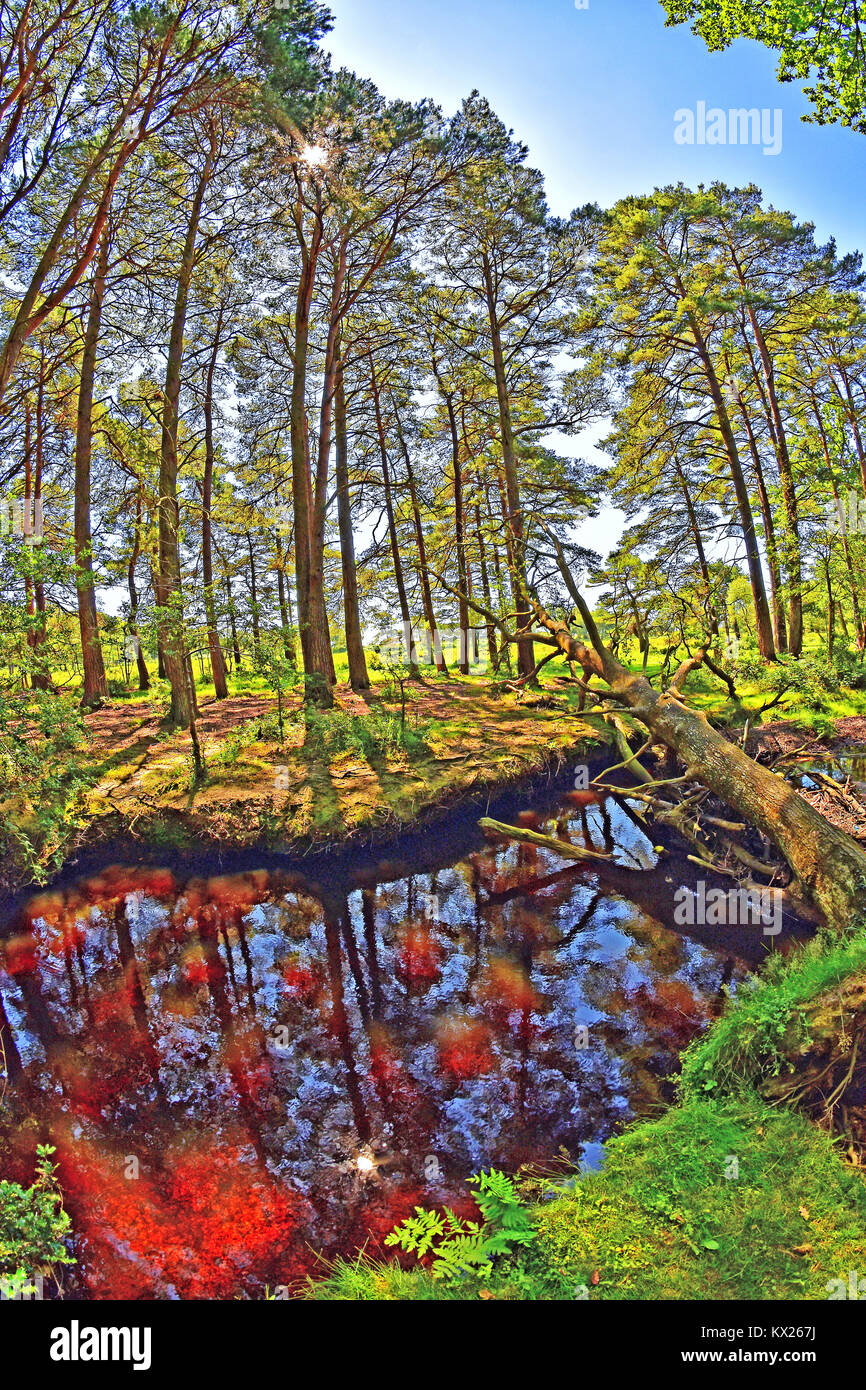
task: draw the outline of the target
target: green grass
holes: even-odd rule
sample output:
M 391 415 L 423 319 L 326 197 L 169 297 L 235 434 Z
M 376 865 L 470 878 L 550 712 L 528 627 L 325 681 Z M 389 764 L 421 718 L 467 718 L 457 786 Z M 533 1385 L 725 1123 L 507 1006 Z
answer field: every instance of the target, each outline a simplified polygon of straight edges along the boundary
M 736 682 L 740 699 L 732 702 L 722 684 L 708 670 L 700 669 L 690 675 L 687 687 L 690 704 L 718 724 L 741 725 L 748 719 L 756 723 L 761 709 L 773 692 L 765 680 L 741 678 Z M 841 684 L 838 690 L 819 692 L 818 704 L 798 690 L 790 690 L 764 717 L 792 721 L 820 735 L 830 733 L 836 719 L 866 714 L 866 690 L 853 689 Z M 157 678 L 155 656 L 147 654 L 152 684 L 150 692 L 138 692 L 134 670 L 128 685 L 124 685 L 122 666 L 118 663 L 107 665 L 107 677 L 111 684 L 113 704 L 147 702 L 156 709 L 168 706 L 169 686 Z M 249 695 L 272 697 L 275 693 L 264 676 L 245 666 L 233 671 L 228 680 L 230 696 Z M 207 662 L 203 671 L 197 657 L 194 661 L 196 689 L 202 702 L 216 698 Z M 824 639 L 815 633 L 806 634 L 804 656 L 820 663 L 824 663 Z M 447 679 L 471 687 L 485 687 L 493 674 L 461 676 L 452 661 Z M 348 662 L 345 647 L 335 646 L 333 653 L 338 683 L 348 683 Z M 370 660 L 369 673 L 374 692 L 381 693 L 389 683 L 387 672 Z M 647 665 L 647 676 L 657 685 L 662 666 L 659 643 Z M 637 674 L 643 667 L 636 649 L 619 653 L 624 664 Z M 77 681 L 71 672 L 57 671 L 53 677 L 58 684 L 74 687 Z M 441 679 L 433 666 L 422 668 L 425 681 L 434 685 Z M 563 671 L 557 663 L 541 675 L 541 686 L 549 685 L 549 675 Z M 576 703 L 580 694 L 575 690 L 570 693 Z
M 791 689 L 782 696 L 781 701 L 761 715 L 762 708 L 775 693 L 768 680 L 739 678 L 736 682 L 739 700 L 733 701 L 720 681 L 708 670 L 702 668 L 690 674 L 686 687 L 689 704 L 717 724 L 742 726 L 748 718 L 753 724 L 762 720 L 787 720 L 821 735 L 831 733 L 836 719 L 866 715 L 866 690 L 855 689 L 840 683 L 839 690 L 819 690 L 810 698 L 801 690 Z M 647 667 L 647 677 L 657 686 L 663 663 L 651 660 Z M 629 670 L 639 674 L 643 668 L 640 661 L 633 659 L 624 661 Z M 806 650 L 805 655 L 821 661 L 821 651 Z
M 551 1296 L 566 1296 L 569 1286 L 584 1284 L 601 1298 L 677 1299 L 826 1298 L 826 1282 L 863 1263 L 866 1234 L 866 1186 L 858 1174 L 844 1166 L 828 1137 L 798 1113 L 768 1108 L 753 1097 L 721 1102 L 692 1100 L 655 1122 L 641 1124 L 608 1144 L 606 1171 L 581 1179 L 572 1196 L 555 1201 L 539 1211 L 540 1237 L 529 1271 Z
M 703 1038 L 694 1043 L 684 1055 L 681 1078 L 683 1095 L 688 1098 L 717 1093 L 739 1093 L 781 1070 L 784 1056 L 808 1036 L 804 1008 L 809 1002 L 853 976 L 866 973 L 866 928 L 861 927 L 840 941 L 820 935 L 799 949 L 794 958 L 771 957 L 762 976 L 753 976 L 737 993 L 736 1003 Z

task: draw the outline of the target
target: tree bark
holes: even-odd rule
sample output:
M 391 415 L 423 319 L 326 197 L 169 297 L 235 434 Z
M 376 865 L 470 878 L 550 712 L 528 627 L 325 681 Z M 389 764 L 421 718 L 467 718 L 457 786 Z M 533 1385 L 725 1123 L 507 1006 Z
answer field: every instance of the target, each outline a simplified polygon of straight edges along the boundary
M 101 240 L 91 287 L 83 350 L 78 398 L 75 454 L 74 537 L 77 599 L 84 679 L 82 706 L 89 709 L 97 708 L 108 693 L 96 608 L 92 548 L 91 509 L 92 413 L 97 351 L 105 293 L 109 250 L 109 235 L 106 227 Z
M 429 631 L 433 661 L 439 674 L 446 675 L 448 670 L 440 637 L 432 597 L 426 546 L 418 500 L 416 483 L 409 450 L 398 416 L 397 421 L 397 429 L 406 468 L 412 514 L 419 557 L 418 570 L 425 616 Z
M 228 698 L 225 664 L 216 623 L 216 610 L 213 583 L 212 534 L 211 512 L 215 456 L 213 426 L 213 385 L 219 351 L 223 319 L 223 310 L 221 305 L 215 330 L 213 346 L 206 373 L 204 399 L 205 435 L 205 463 L 202 488 L 202 563 L 205 612 L 210 660 L 216 700 Z
M 377 379 L 374 358 L 371 351 L 369 358 L 371 373 L 371 387 L 380 452 L 386 509 L 395 580 L 403 625 L 403 630 L 408 647 L 406 663 L 412 680 L 420 680 L 420 673 L 415 654 L 414 635 L 405 584 L 393 503 L 387 445 L 381 409 L 380 390 Z
M 505 490 L 507 501 L 506 524 L 510 540 L 509 550 L 512 566 L 512 587 L 519 629 L 529 628 L 532 616 L 528 596 L 525 560 L 525 532 L 517 468 L 510 400 L 492 270 L 489 260 L 485 253 L 483 265 L 486 299 L 491 332 L 494 370 L 499 415 Z M 518 670 L 520 675 L 528 678 L 532 676 L 535 665 L 532 640 L 523 637 L 518 643 Z
M 748 302 L 747 311 L 761 363 L 766 394 L 764 405 L 779 470 L 786 521 L 785 562 L 789 586 L 788 613 L 788 640 L 790 653 L 796 657 L 801 656 L 803 635 L 802 556 L 798 503 L 785 426 L 775 386 L 775 369 L 764 334 L 753 305 Z M 745 279 L 736 255 L 731 247 L 732 256 L 744 295 L 748 293 Z M 754 376 L 757 384 L 757 373 L 752 362 Z M 753 357 L 749 349 L 750 362 Z
M 127 572 L 127 579 L 130 604 L 130 615 L 128 625 L 128 632 L 135 642 L 137 671 L 140 691 L 150 690 L 150 679 L 140 639 L 137 620 L 138 596 L 135 579 L 136 570 L 141 548 L 142 500 L 142 487 L 139 482 L 137 493 L 133 545 L 130 555 Z
M 452 446 L 452 471 L 459 596 L 458 600 L 459 650 L 459 672 L 464 675 L 469 675 L 468 645 L 469 639 L 469 614 L 467 598 L 468 593 L 462 468 L 460 454 L 460 435 L 458 430 L 453 393 L 444 394 L 449 421 Z
M 720 384 L 709 349 L 693 311 L 689 311 L 687 317 L 713 403 L 720 432 L 724 443 L 741 522 L 754 607 L 759 652 L 768 662 L 776 657 L 772 627 L 752 510 L 735 436 Z M 679 288 L 685 299 L 685 291 L 680 282 Z
M 162 418 L 159 488 L 159 575 L 157 599 L 161 612 L 159 621 L 162 632 L 164 668 L 171 687 L 170 723 L 188 728 L 194 718 L 194 689 L 188 677 L 183 624 L 183 604 L 180 557 L 180 513 L 177 494 L 179 409 L 184 335 L 190 286 L 195 260 L 195 249 L 204 196 L 213 171 L 216 149 L 216 135 L 212 132 L 210 146 L 195 189 L 178 272 L 175 305 L 169 341 Z
M 291 402 L 291 434 L 297 601 L 299 631 L 306 681 L 305 698 L 328 709 L 334 704 L 331 686 L 332 664 L 323 589 L 314 562 L 314 519 L 306 408 L 306 393 L 311 309 L 323 232 L 321 213 L 317 213 L 310 243 L 305 238 L 303 202 L 299 200 L 296 212 L 296 227 L 301 258 L 301 267 L 296 298 L 292 395 Z
M 229 573 L 227 566 L 224 571 L 227 600 L 227 607 L 229 616 L 233 653 L 236 669 L 240 669 L 242 662 L 241 652 L 238 639 L 235 608 Z
M 780 653 L 786 653 L 789 649 L 788 631 L 785 617 L 780 570 L 774 520 L 759 452 L 751 420 L 741 395 L 738 394 L 738 404 L 745 427 L 754 469 L 762 518 L 770 584 L 770 593 L 776 650 Z
M 348 441 L 344 367 L 340 359 L 336 376 L 335 405 L 336 484 L 343 587 L 344 619 L 350 685 L 355 692 L 363 692 L 371 689 L 362 638 L 348 468 Z
M 251 585 L 251 611 L 254 660 L 258 660 L 260 645 L 260 620 L 257 585 L 255 558 L 251 533 L 247 530 L 246 534 L 250 563 Z
M 479 566 L 483 593 L 485 605 L 488 610 L 492 610 L 492 599 L 486 557 L 486 548 L 483 533 L 480 505 L 477 500 L 474 509 L 476 529 L 476 535 L 479 551 Z M 496 638 L 496 630 L 493 622 L 487 621 L 488 651 L 493 672 L 498 672 L 499 666 L 499 655 Z

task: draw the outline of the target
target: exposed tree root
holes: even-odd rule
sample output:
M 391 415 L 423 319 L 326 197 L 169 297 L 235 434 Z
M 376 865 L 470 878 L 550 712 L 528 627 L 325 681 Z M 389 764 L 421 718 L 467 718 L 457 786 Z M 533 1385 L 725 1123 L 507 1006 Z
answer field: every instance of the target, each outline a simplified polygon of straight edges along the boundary
M 782 1053 L 790 1069 L 764 1080 L 758 1088 L 771 1103 L 799 1106 L 830 1132 L 846 1141 L 849 1162 L 866 1166 L 866 976 L 853 976 L 804 1006 L 782 1041 Z

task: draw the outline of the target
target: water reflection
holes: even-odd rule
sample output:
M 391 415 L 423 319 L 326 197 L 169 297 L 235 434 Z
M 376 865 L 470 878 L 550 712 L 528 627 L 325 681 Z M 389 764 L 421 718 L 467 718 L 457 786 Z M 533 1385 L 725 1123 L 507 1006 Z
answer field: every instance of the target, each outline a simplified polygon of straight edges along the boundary
M 624 1121 L 669 1102 L 679 1051 L 717 1012 L 724 991 L 764 949 L 753 928 L 730 935 L 672 930 L 671 900 L 683 870 L 659 863 L 632 809 L 618 802 L 575 805 L 572 798 L 546 814 L 527 811 L 524 820 L 613 854 L 611 867 L 573 865 L 530 845 L 488 845 L 409 875 L 383 863 L 314 883 L 296 874 L 261 872 L 180 882 L 163 871 L 116 869 L 29 902 L 2 950 L 0 1029 L 9 1083 L 0 1148 L 10 1175 L 25 1177 L 38 1138 L 53 1141 L 77 1232 L 83 1291 L 95 1297 L 228 1297 L 290 1283 L 317 1267 L 313 1251 L 380 1250 L 382 1238 L 415 1204 L 443 1202 L 469 1210 L 462 1178 L 481 1167 L 515 1167 L 565 1152 L 597 1162 L 597 1146 Z M 36 1117 L 38 1132 L 11 1124 L 19 1105 Z

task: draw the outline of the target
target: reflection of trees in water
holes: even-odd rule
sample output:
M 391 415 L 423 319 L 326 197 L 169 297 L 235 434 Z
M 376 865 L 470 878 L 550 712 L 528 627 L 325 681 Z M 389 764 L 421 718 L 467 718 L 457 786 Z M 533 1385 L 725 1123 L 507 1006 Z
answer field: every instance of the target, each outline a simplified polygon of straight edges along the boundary
M 6 1010 L 2 987 L 0 985 L 0 1065 L 5 1080 L 12 1085 L 17 1085 L 23 1073 L 23 1066 L 14 1035 Z
M 733 967 L 698 947 L 688 947 L 638 906 L 627 907 L 581 867 L 560 869 L 532 845 L 482 850 L 452 867 L 378 884 L 371 874 L 330 889 L 278 874 L 198 880 L 152 892 L 118 881 L 108 893 L 102 880 L 70 890 L 31 925 L 18 959 L 27 965 L 11 978 L 17 1007 L 47 1060 L 25 1065 L 1 995 L 0 1028 L 10 1082 L 41 1084 L 44 1115 L 81 1120 L 92 1145 L 153 1153 L 153 1171 L 168 1174 L 184 1150 L 207 1135 L 216 1154 L 228 1131 L 254 1151 L 257 1172 L 304 1185 L 320 1215 L 334 1223 L 365 1202 L 351 1160 L 367 1144 L 382 1160 L 381 1177 L 394 1183 L 419 1182 L 429 1153 L 454 1177 L 479 1166 L 508 1166 L 606 1135 L 647 1083 L 647 1063 L 674 1055 L 669 1018 L 702 1011 L 701 994 L 716 992 Z M 572 816 L 569 832 L 607 842 L 617 829 L 603 810 L 593 819 Z M 587 1052 L 574 1047 L 576 1003 L 604 1023 Z M 595 949 L 608 931 L 622 934 L 617 951 L 604 955 Z
M 262 1092 L 283 1093 L 292 1082 L 275 1063 L 267 1038 L 275 1023 L 285 1024 L 326 1076 L 349 1098 L 357 1139 L 365 1144 L 374 1132 L 367 1104 L 384 1108 L 381 1082 L 371 1068 L 372 1054 L 382 1051 L 382 1029 L 373 1037 L 373 1024 L 386 1023 L 391 1049 L 399 1045 L 405 1057 L 426 1050 L 448 1008 L 469 1009 L 481 1022 L 496 1014 L 494 1045 L 499 1080 L 510 1078 L 516 1111 L 524 1117 L 531 1097 L 533 1051 L 565 1075 L 576 1070 L 564 1039 L 557 1047 L 541 1025 L 532 1030 L 531 1019 L 557 1011 L 558 957 L 596 923 L 606 898 L 595 892 L 569 925 L 560 928 L 562 909 L 577 898 L 573 873 L 547 873 L 536 849 L 521 845 L 516 853 L 490 851 L 448 876 L 447 890 L 427 875 L 353 893 L 335 906 L 296 891 L 268 911 L 277 929 L 293 917 L 290 935 L 297 940 L 302 922 L 307 954 L 321 936 L 319 952 L 326 967 L 329 1000 L 285 1001 L 275 994 L 261 1023 L 256 1023 L 257 978 L 246 917 L 221 882 L 218 901 L 208 901 L 206 885 L 178 900 L 169 927 L 161 914 L 136 949 L 122 902 L 103 914 L 102 932 L 114 928 L 117 960 L 93 963 L 103 996 L 110 980 L 129 1007 L 137 1056 L 147 1062 L 160 1101 L 178 1103 L 177 1085 L 166 1092 L 160 1079 L 160 1057 L 170 1059 L 172 1072 L 195 1072 L 218 1053 L 233 1082 L 237 1102 L 253 1137 L 262 1129 Z M 80 939 L 75 950 L 63 949 L 66 998 L 55 975 L 46 999 L 43 970 L 23 974 L 18 980 L 29 1023 L 49 1057 L 57 1052 L 61 1032 L 80 1035 L 93 1027 L 92 983 Z M 435 977 L 415 979 L 409 1000 L 394 961 L 400 930 L 414 920 L 447 961 L 464 957 L 463 986 L 445 1000 Z M 635 961 L 632 952 L 585 973 L 584 994 L 598 1012 L 622 1013 L 624 969 Z M 674 971 L 682 964 L 682 944 L 635 913 L 623 924 L 633 938 L 655 948 L 642 963 L 645 974 Z M 535 977 L 537 992 L 509 1010 L 507 994 L 496 1003 L 496 988 Z M 428 1058 L 420 1078 L 438 1091 L 444 1103 L 454 1098 Z M 184 1098 L 206 1111 L 204 1088 L 188 1083 Z M 183 971 L 176 960 L 196 942 L 198 954 Z M 511 963 L 512 975 L 488 968 L 502 955 Z M 326 1045 L 329 1032 L 336 1044 L 342 1075 Z M 441 895 L 445 910 L 434 919 L 428 909 Z M 275 954 L 270 966 L 277 974 L 285 959 Z M 171 1045 L 181 1018 L 184 1038 Z M 4 1027 L 12 1051 L 15 1046 L 7 1018 Z M 388 1117 L 381 1113 L 375 1124 L 382 1130 Z M 106 1052 L 117 1033 L 102 1041 Z M 253 1088 L 248 1076 L 260 1071 Z M 499 887 L 490 892 L 491 874 Z M 202 987 L 210 1000 L 204 1009 Z

